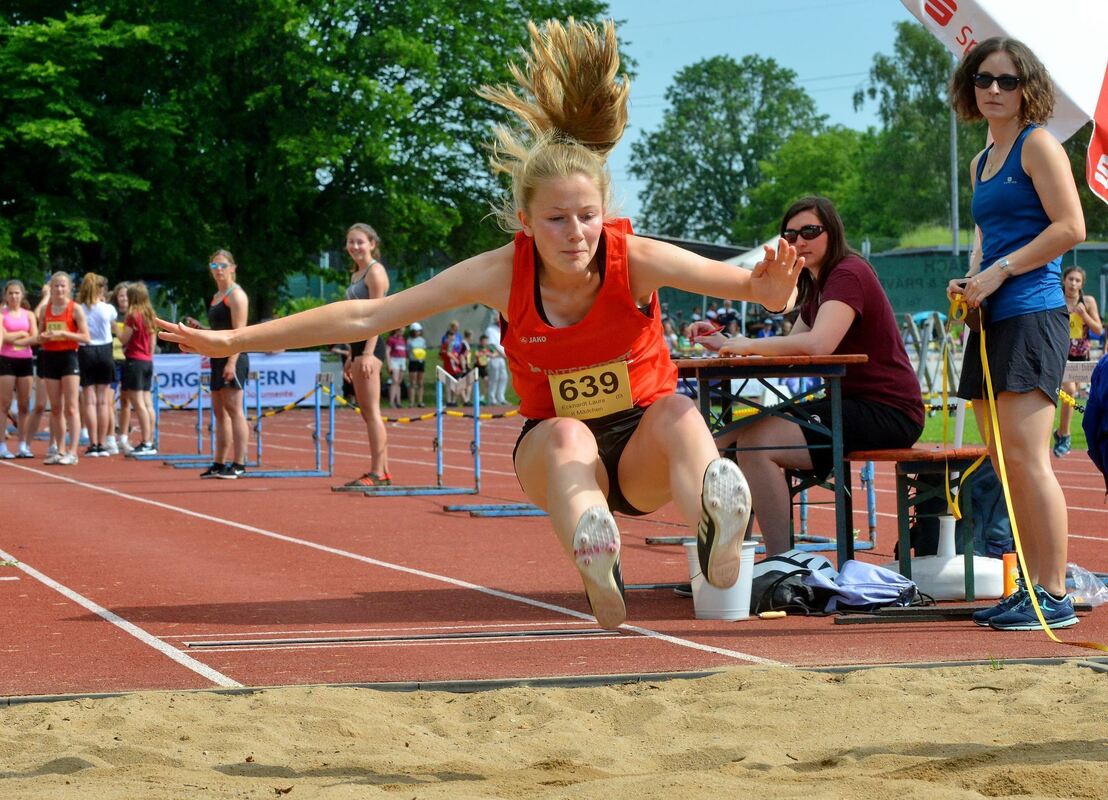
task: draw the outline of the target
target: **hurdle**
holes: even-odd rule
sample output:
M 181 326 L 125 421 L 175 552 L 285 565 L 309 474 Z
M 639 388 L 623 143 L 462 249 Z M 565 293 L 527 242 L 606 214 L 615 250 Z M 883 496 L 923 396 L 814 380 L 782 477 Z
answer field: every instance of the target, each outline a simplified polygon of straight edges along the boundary
M 443 484 L 443 441 L 444 437 L 443 422 L 446 412 L 443 397 L 443 386 L 447 384 L 456 385 L 459 381 L 447 373 L 440 367 L 436 367 L 436 437 L 433 444 L 436 456 L 436 485 L 341 486 L 333 486 L 331 491 L 342 492 L 357 492 L 369 496 L 418 496 L 441 495 L 471 495 L 480 493 L 480 391 L 474 393 L 474 431 L 470 449 L 474 465 L 474 484 L 473 488 L 448 486 Z M 475 370 L 468 375 L 476 374 Z
M 209 430 L 209 453 L 202 458 L 198 456 L 184 457 L 172 461 L 165 460 L 166 464 L 178 469 L 196 469 L 208 466 L 214 461 L 215 447 L 215 417 L 214 402 L 210 406 Z M 253 382 L 255 389 L 255 417 L 261 417 L 261 400 L 260 379 L 258 371 L 249 371 L 246 382 Z M 255 460 L 246 462 L 245 467 L 261 467 L 262 443 L 255 427 Z M 210 373 L 202 372 L 200 376 L 201 392 L 206 391 L 210 394 Z M 247 401 L 248 396 L 244 386 L 243 399 L 244 412 L 248 410 Z M 157 459 L 160 457 L 156 455 L 150 458 Z M 198 430 L 198 440 L 200 435 Z
M 197 413 L 195 426 L 196 438 L 196 453 L 145 454 L 131 455 L 135 460 L 145 461 L 160 460 L 166 463 L 177 461 L 192 461 L 210 456 L 214 451 L 214 435 L 209 437 L 210 444 L 209 453 L 205 453 L 203 447 L 203 433 L 204 395 L 209 392 L 210 376 L 207 372 L 201 372 L 199 376 L 199 382 L 196 394 L 179 406 L 169 405 L 172 410 L 183 410 L 192 400 L 196 399 L 196 409 Z M 154 429 L 154 442 L 156 447 L 160 452 L 160 420 L 162 397 L 161 392 L 153 392 L 153 401 L 155 414 Z
M 331 388 L 333 378 L 331 374 L 325 372 L 316 374 L 316 384 L 313 390 L 303 397 L 274 411 L 262 414 L 260 410 L 260 391 L 258 395 L 258 413 L 255 420 L 255 433 L 259 463 L 262 456 L 262 422 L 265 417 L 271 417 L 297 407 L 300 402 L 310 396 L 314 396 L 314 423 L 312 435 L 314 445 L 315 469 L 248 470 L 238 477 L 243 478 L 286 478 L 329 477 L 333 474 L 334 456 L 335 395 Z M 326 391 L 328 395 L 328 427 L 325 439 L 327 447 L 326 469 L 323 464 L 321 436 L 322 430 L 322 394 Z

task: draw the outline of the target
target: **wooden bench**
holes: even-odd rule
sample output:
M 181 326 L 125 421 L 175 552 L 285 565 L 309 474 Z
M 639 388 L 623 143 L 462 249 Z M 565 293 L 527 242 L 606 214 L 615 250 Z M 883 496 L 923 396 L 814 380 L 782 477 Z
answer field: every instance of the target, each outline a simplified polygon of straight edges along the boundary
M 959 506 L 966 520 L 971 519 L 970 493 L 962 490 L 973 480 L 973 472 L 963 482 L 960 477 L 978 459 L 987 454 L 986 447 L 944 447 L 933 445 L 917 445 L 911 448 L 856 451 L 845 456 L 849 462 L 857 461 L 894 464 L 896 477 L 899 560 L 900 573 L 906 577 L 911 577 L 910 515 L 912 508 L 929 499 L 945 497 L 945 476 L 948 472 L 960 476 L 951 481 L 951 490 L 958 489 Z M 961 535 L 965 567 L 966 600 L 975 600 L 973 566 L 973 527 L 967 524 L 963 527 Z M 942 476 L 938 482 L 934 481 L 934 476 Z

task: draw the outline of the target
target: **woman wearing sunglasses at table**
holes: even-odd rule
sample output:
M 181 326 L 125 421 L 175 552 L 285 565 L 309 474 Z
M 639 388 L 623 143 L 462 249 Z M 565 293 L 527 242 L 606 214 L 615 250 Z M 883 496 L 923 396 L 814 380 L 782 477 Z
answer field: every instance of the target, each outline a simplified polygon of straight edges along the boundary
M 210 362 L 211 373 L 210 388 L 216 425 L 214 463 L 201 474 L 200 478 L 236 479 L 244 474 L 249 434 L 249 427 L 243 409 L 243 391 L 249 371 L 249 354 L 237 353 L 225 358 L 212 358 Z M 235 282 L 237 267 L 231 252 L 221 249 L 209 256 L 209 269 L 218 289 L 207 309 L 210 330 L 228 330 L 242 328 L 247 325 L 248 299 L 245 291 Z M 194 328 L 202 327 L 196 319 L 188 318 L 185 323 Z
M 948 294 L 963 296 L 970 309 L 981 308 L 989 375 L 996 400 L 995 416 L 985 401 L 985 370 L 980 354 L 980 332 L 971 332 L 965 351 L 958 394 L 972 403 L 979 430 L 990 433 L 990 456 L 1000 475 L 994 435 L 999 429 L 1014 515 L 1031 584 L 1050 628 L 1068 627 L 1078 622 L 1065 589 L 1068 519 L 1064 495 L 1054 473 L 1048 447 L 1070 342 L 1069 316 L 1060 278 L 1061 255 L 1085 239 L 1085 223 L 1069 160 L 1060 143 L 1042 127 L 1054 111 L 1054 84 L 1042 64 L 1026 46 L 1015 40 L 995 36 L 982 42 L 967 54 L 951 78 L 953 108 L 967 121 L 986 120 L 992 143 L 971 160 L 972 209 L 978 232 L 966 277 L 949 283 Z M 1040 628 L 1026 585 L 996 606 L 975 613 L 975 623 L 1001 630 L 1032 630 Z
M 831 201 L 822 197 L 806 197 L 794 203 L 782 218 L 781 235 L 805 260 L 805 268 L 799 279 L 796 300 L 801 312 L 788 335 L 759 338 L 741 336 L 725 337 L 710 322 L 694 324 L 695 341 L 722 355 L 760 355 L 764 356 L 866 354 L 868 362 L 849 366 L 842 381 L 843 451 L 911 447 L 918 439 L 925 423 L 920 385 L 904 347 L 891 305 L 872 266 L 846 244 L 843 222 Z M 778 417 L 767 417 L 716 440 L 719 447 L 761 448 L 737 451 L 737 460 L 749 483 L 753 508 L 769 556 L 789 549 L 790 498 L 784 469 L 811 471 L 825 477 L 831 470 L 830 437 Z M 830 420 L 829 398 L 803 403 L 806 413 Z

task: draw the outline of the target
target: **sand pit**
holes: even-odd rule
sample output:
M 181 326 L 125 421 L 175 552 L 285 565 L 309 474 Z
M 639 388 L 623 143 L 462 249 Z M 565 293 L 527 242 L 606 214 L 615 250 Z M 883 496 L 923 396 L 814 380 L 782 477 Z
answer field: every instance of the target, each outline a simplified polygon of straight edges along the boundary
M 1108 675 L 1073 664 L 1055 666 L 954 667 L 935 669 L 881 669 L 835 674 L 745 667 L 707 678 L 588 688 L 513 688 L 472 694 L 384 692 L 349 688 L 283 688 L 242 695 L 202 693 L 146 693 L 114 698 L 17 705 L 4 709 L 0 753 L 0 798 L 78 798 L 82 800 L 188 798 L 501 798 L 518 797 L 658 799 L 722 797 L 795 798 L 1105 798 L 1108 788 Z

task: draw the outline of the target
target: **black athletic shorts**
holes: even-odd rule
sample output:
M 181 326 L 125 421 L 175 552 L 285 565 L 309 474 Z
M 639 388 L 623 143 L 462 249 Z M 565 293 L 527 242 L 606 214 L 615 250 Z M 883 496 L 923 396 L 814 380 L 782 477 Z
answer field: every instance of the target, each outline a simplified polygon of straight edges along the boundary
M 607 500 L 610 511 L 636 516 L 644 515 L 651 512 L 641 511 L 630 504 L 623 495 L 618 481 L 618 467 L 620 459 L 629 439 L 636 429 L 646 408 L 636 407 L 605 416 L 582 421 L 594 435 L 597 444 L 599 455 L 607 473 L 609 485 Z M 544 420 L 538 419 L 527 419 L 513 449 L 513 464 L 519 446 L 523 439 L 530 431 Z
M 419 361 L 410 359 L 408 362 L 408 371 L 411 373 L 425 373 L 425 361 Z
M 384 338 L 378 335 L 375 345 L 373 355 L 384 364 L 387 363 L 387 347 Z M 364 354 L 365 350 L 365 340 L 362 341 L 350 343 L 352 358 L 356 358 Z
M 77 350 L 52 351 L 43 349 L 38 352 L 38 375 L 45 379 L 58 380 L 69 375 L 79 375 L 80 373 Z
M 1022 315 L 995 322 L 987 322 L 985 330 L 986 351 L 994 394 L 1005 392 L 1025 393 L 1039 389 L 1057 406 L 1069 349 L 1069 316 L 1065 308 Z M 971 332 L 964 349 L 962 369 L 957 395 L 969 401 L 985 397 L 984 375 L 980 353 L 980 332 Z
M 148 360 L 127 359 L 124 364 L 122 387 L 122 391 L 151 391 L 153 383 L 153 362 Z
M 82 387 L 97 385 L 109 385 L 113 382 L 115 375 L 115 369 L 112 357 L 112 343 L 95 345 L 85 345 L 78 350 L 78 357 L 80 369 Z
M 12 376 L 19 378 L 32 376 L 33 370 L 32 358 L 14 358 L 6 356 L 0 356 L 0 376 Z
M 849 397 L 842 400 L 843 455 L 861 450 L 910 448 L 915 444 L 921 435 L 923 428 L 902 411 L 886 404 L 861 398 Z M 831 435 L 802 426 L 813 465 L 812 473 L 821 479 L 830 473 L 832 465 Z M 829 398 L 800 404 L 789 413 L 800 417 L 802 412 L 818 419 L 822 424 L 829 427 L 831 423 L 831 402 Z
M 247 353 L 240 353 L 235 366 L 235 378 L 233 382 L 226 382 L 223 377 L 223 372 L 228 361 L 228 358 L 213 358 L 210 362 L 211 371 L 210 390 L 217 391 L 225 388 L 236 389 L 244 389 L 249 373 L 249 358 Z

